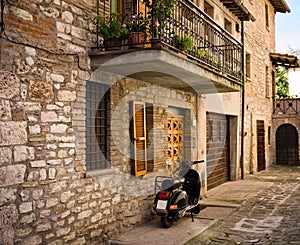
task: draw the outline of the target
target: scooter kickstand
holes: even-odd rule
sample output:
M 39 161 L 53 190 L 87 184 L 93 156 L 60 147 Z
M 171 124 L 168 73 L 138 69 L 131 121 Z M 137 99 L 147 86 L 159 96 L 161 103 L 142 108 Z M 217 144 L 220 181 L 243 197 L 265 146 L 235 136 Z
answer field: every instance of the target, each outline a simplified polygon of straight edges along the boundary
M 193 212 L 191 210 L 191 214 L 192 222 L 194 222 Z

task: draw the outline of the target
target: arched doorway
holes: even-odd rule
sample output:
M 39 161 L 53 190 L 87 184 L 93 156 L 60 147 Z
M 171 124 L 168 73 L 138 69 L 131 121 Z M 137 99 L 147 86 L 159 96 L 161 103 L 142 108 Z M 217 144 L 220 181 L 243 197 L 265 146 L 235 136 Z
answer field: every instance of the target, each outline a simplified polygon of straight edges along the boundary
M 276 163 L 279 164 L 293 164 L 291 165 L 299 164 L 299 156 L 298 151 L 299 153 L 298 138 L 298 133 L 295 127 L 290 124 L 283 124 L 277 129 L 276 134 Z

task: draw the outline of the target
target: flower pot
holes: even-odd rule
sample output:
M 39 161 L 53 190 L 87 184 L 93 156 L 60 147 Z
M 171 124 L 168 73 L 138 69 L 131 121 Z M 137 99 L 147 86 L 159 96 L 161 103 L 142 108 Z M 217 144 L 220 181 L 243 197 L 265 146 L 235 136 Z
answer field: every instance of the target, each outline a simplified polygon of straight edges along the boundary
M 109 51 L 118 50 L 123 50 L 128 48 L 128 46 L 125 46 L 125 41 L 119 38 L 110 38 L 105 40 L 104 39 L 103 45 L 104 43 L 105 50 Z
M 145 40 L 146 42 L 146 37 L 145 33 L 141 32 L 133 32 L 129 33 L 128 37 L 129 47 L 134 48 L 143 48 L 144 46 Z
M 154 47 L 161 47 L 162 46 L 161 41 L 161 39 L 157 37 L 156 38 L 152 38 L 151 41 L 151 46 Z

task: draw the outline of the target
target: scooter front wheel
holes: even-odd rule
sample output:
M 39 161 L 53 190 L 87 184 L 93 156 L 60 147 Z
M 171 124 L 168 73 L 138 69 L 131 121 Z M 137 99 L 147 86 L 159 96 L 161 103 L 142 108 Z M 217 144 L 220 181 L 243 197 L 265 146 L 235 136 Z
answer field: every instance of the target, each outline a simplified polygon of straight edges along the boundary
M 173 223 L 173 219 L 172 219 L 167 216 L 163 216 L 162 218 L 161 216 L 161 221 L 163 229 L 164 228 L 169 228 L 171 227 Z

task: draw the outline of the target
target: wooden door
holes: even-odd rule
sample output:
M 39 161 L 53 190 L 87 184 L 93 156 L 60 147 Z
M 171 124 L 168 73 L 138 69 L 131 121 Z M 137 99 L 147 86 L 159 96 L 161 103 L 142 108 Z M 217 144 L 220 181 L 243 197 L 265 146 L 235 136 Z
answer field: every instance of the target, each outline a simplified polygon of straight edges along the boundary
M 207 188 L 208 190 L 220 185 L 230 180 L 230 167 L 229 144 L 229 127 L 228 118 L 224 115 L 220 114 L 208 113 L 207 116 Z
M 265 170 L 266 166 L 265 155 L 265 136 L 264 121 L 262 120 L 257 120 L 257 171 L 260 171 Z

